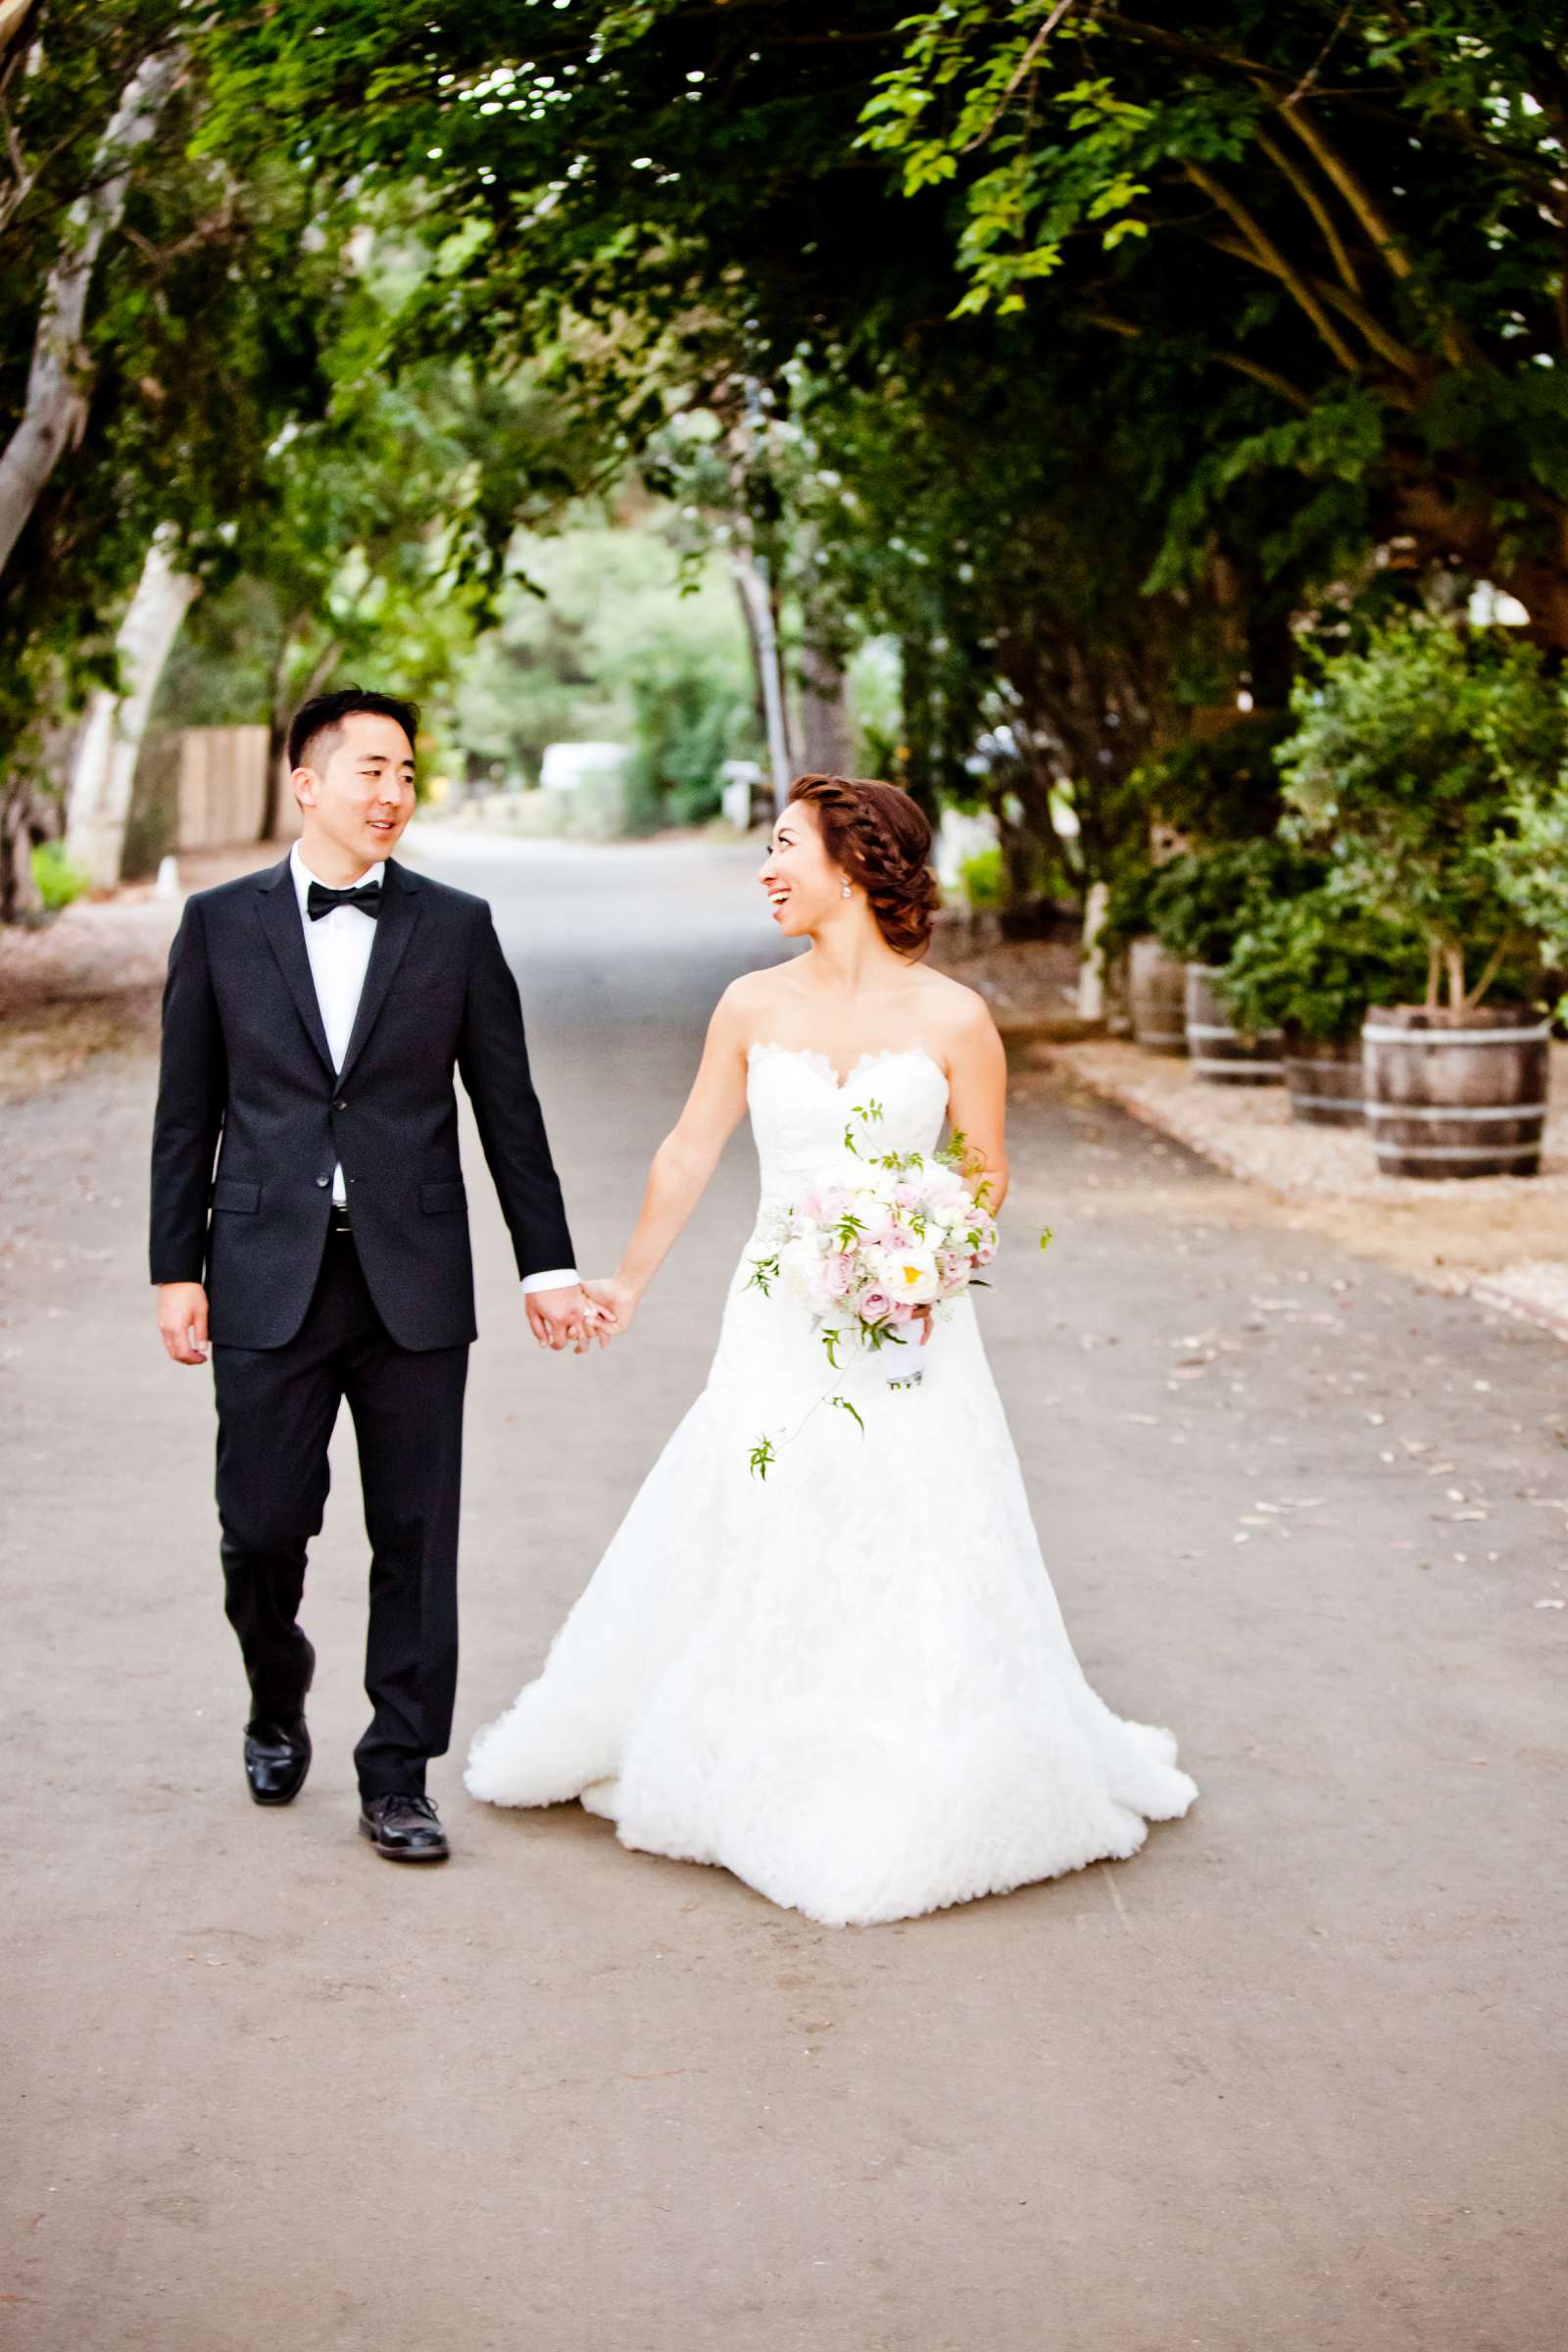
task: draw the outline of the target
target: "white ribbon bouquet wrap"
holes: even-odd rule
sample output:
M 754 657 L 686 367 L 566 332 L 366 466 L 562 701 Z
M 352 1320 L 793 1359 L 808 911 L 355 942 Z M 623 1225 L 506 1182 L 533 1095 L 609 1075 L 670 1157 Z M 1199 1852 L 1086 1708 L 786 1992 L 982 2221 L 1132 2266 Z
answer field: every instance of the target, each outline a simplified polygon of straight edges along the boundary
M 889 1389 L 913 1388 L 923 1376 L 920 1352 L 930 1326 L 941 1321 L 995 1255 L 999 1239 L 984 1181 L 974 1188 L 964 1178 L 970 1155 L 961 1134 L 931 1157 L 913 1152 L 861 1153 L 853 1119 L 845 1130 L 843 1163 L 777 1216 L 764 1252 L 753 1257 L 750 1284 L 770 1298 L 777 1289 L 808 1309 L 832 1373 L 854 1377 L 858 1362 L 869 1362 Z M 772 1441 L 763 1437 L 752 1450 L 751 1469 L 763 1479 L 777 1452 Z M 840 1408 L 864 1427 L 851 1397 L 828 1390 L 818 1401 Z M 874 1101 L 855 1112 L 867 1131 L 883 1116 Z

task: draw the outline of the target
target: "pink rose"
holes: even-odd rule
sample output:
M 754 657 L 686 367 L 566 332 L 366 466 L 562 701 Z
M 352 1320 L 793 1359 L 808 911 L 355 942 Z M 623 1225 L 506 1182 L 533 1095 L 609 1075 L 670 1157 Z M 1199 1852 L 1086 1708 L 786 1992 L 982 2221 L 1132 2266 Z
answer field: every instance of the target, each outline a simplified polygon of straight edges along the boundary
M 908 1210 L 918 1206 L 920 1199 L 917 1189 L 906 1183 L 895 1188 L 893 1198 L 896 1204 L 902 1209 Z
M 824 1264 L 824 1282 L 829 1295 L 837 1299 L 846 1297 L 853 1288 L 856 1270 L 854 1259 L 845 1253 L 827 1258 Z
M 861 1320 L 871 1324 L 883 1322 L 896 1311 L 893 1300 L 886 1292 L 875 1287 L 864 1292 L 858 1303 L 858 1311 Z
M 908 1301 L 897 1300 L 892 1303 L 891 1309 L 892 1319 L 899 1324 L 906 1324 L 914 1320 L 918 1310 L 914 1304 Z
M 837 1222 L 843 1215 L 848 1204 L 850 1196 L 848 1190 L 842 1187 L 831 1187 L 822 1191 L 816 1198 L 818 1204 L 817 1213 L 819 1221 L 830 1224 Z

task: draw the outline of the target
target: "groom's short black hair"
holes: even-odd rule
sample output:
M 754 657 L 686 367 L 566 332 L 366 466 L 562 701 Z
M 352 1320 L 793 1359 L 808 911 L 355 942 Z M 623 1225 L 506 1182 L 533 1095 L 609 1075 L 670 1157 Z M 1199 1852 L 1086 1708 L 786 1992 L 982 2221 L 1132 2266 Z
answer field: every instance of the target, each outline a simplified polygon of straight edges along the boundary
M 339 730 L 347 717 L 361 712 L 387 716 L 401 726 L 414 750 L 420 718 L 418 707 L 414 701 L 350 686 L 313 697 L 300 707 L 289 725 L 286 757 L 291 770 L 307 763 L 307 757 L 320 736 Z

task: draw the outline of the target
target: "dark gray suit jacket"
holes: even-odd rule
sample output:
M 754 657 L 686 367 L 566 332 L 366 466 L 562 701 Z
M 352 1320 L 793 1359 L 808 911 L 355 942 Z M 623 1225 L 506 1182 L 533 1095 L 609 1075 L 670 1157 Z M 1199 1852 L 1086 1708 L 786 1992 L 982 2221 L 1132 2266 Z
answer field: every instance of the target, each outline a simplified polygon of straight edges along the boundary
M 465 1080 L 522 1276 L 574 1262 L 561 1193 L 529 1069 L 518 995 L 484 901 L 386 861 L 382 909 L 343 1071 L 334 1075 L 314 985 L 288 858 L 274 867 L 191 897 L 170 956 L 152 1160 L 151 1273 L 153 1281 L 207 1281 L 213 1343 L 267 1349 L 283 1346 L 299 1332 L 321 1265 L 330 1216 L 332 1166 L 342 1163 L 359 1257 L 379 1315 L 397 1344 L 416 1351 L 464 1344 L 476 1336 L 466 1193 L 460 1160 L 454 1070 Z

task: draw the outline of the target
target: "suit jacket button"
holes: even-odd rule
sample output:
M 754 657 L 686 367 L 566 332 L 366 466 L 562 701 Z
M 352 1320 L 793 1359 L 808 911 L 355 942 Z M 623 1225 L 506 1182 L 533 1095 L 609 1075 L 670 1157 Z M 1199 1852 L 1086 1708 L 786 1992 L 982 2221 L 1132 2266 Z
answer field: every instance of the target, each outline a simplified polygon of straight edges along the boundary
M 330 1184 L 330 1175 L 318 1175 L 316 1180 L 318 1187 L 324 1189 Z
M 335 1112 L 345 1112 L 348 1106 L 346 1099 L 340 1097 L 334 1100 L 332 1107 Z

